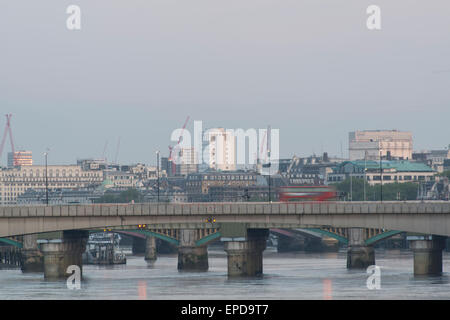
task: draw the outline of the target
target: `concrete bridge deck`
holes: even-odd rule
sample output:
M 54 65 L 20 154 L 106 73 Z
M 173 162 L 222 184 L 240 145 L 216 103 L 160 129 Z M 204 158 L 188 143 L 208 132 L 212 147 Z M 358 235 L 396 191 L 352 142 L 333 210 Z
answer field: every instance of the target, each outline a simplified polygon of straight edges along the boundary
M 134 229 L 140 224 L 145 224 L 154 228 L 178 229 L 219 228 L 221 223 L 239 223 L 246 224 L 248 228 L 313 228 L 317 227 L 364 228 L 374 228 L 450 236 L 450 202 L 438 201 L 419 202 L 415 201 L 406 202 L 365 202 L 277 203 L 238 202 L 230 203 L 182 203 L 178 204 L 164 203 L 73 205 L 37 206 L 22 206 L 0 207 L 0 237 L 66 230 L 99 228 Z M 206 222 L 211 217 L 215 219 L 215 223 Z

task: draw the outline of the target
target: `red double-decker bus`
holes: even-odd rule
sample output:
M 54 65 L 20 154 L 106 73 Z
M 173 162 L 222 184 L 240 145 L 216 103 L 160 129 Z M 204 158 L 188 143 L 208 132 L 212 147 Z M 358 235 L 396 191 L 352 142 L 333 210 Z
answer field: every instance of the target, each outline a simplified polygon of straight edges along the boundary
M 336 190 L 330 186 L 283 186 L 279 188 L 279 197 L 280 201 L 327 201 L 336 200 L 337 196 Z

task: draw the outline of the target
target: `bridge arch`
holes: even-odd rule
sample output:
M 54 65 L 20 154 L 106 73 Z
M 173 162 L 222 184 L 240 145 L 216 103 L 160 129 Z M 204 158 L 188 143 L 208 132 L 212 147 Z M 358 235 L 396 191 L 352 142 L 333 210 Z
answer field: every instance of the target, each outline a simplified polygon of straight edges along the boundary
M 344 236 L 346 235 L 339 234 L 335 232 L 334 232 L 319 228 L 308 228 L 308 230 L 321 234 L 325 236 L 333 238 L 344 244 L 348 244 L 348 239 Z
M 20 248 L 24 247 L 22 246 L 24 245 L 20 242 L 14 239 L 8 238 L 0 238 L 0 242 L 10 245 Z
M 177 236 L 177 233 L 171 235 L 167 232 L 158 232 L 154 230 L 148 229 L 150 230 L 144 229 L 134 229 L 124 231 L 123 229 L 108 228 L 108 231 L 114 232 L 131 236 L 133 237 L 139 234 L 145 237 L 154 237 L 174 245 L 179 246 L 180 242 Z M 195 242 L 196 246 L 200 246 L 205 245 L 214 241 L 215 241 L 221 237 L 220 233 L 216 228 L 214 231 L 205 235 L 199 239 Z
M 389 238 L 398 234 L 403 233 L 403 231 L 391 230 L 389 231 L 385 231 L 365 240 L 365 244 L 368 245 L 372 245 L 378 242 Z

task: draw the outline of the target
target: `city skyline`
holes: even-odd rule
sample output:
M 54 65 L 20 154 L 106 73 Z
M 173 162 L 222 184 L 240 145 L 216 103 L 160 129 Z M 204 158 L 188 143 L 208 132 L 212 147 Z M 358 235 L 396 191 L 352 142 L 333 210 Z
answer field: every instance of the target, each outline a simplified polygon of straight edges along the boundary
M 0 14 L 0 37 L 7 48 L 0 54 L 0 96 L 1 114 L 13 113 L 12 127 L 17 148 L 33 151 L 35 163 L 43 163 L 42 153 L 49 147 L 49 161 L 56 163 L 73 163 L 76 158 L 101 157 L 106 140 L 108 158 L 114 159 L 120 136 L 119 162 L 154 162 L 156 149 L 167 155 L 171 131 L 182 126 L 187 115 L 192 119 L 188 126 L 192 131 L 192 120 L 201 120 L 210 127 L 244 128 L 265 128 L 269 125 L 280 130 L 280 156 L 319 154 L 324 151 L 332 155 L 346 154 L 348 132 L 369 129 L 394 129 L 413 132 L 414 150 L 444 148 L 449 142 L 450 66 L 448 62 L 450 21 L 446 17 L 450 3 L 437 0 L 432 8 L 421 2 L 378 0 L 383 20 L 381 30 L 368 30 L 366 26 L 368 1 L 350 2 L 343 6 L 327 0 L 319 4 L 314 1 L 275 3 L 268 0 L 243 2 L 233 1 L 221 4 L 200 0 L 188 3 L 150 1 L 143 3 L 136 1 L 119 3 L 78 1 L 83 17 L 82 30 L 70 31 L 66 29 L 66 4 L 45 0 L 38 3 L 6 2 Z
M 0 223 L 0 300 L 151 300 L 150 312 L 170 318 L 284 317 L 289 306 L 299 310 L 298 300 L 450 299 L 450 0 L 395 0 L 280 0 L 127 0 L 51 0 L 29 1 L 0 0 Z M 103 312 L 118 308 L 98 308 Z
M 27 146 L 17 143 L 14 116 L 11 122 L 13 132 L 15 151 L 31 151 L 33 155 L 33 163 L 37 165 L 43 165 L 45 160 L 44 153 L 48 151 L 48 158 L 55 164 L 75 164 L 78 159 L 102 159 L 104 154 L 108 163 L 116 163 L 115 159 L 117 156 L 117 164 L 144 163 L 148 165 L 156 165 L 155 151 L 160 151 L 161 157 L 168 157 L 170 153 L 169 145 L 174 146 L 178 142 L 174 141 L 170 141 L 170 134 L 168 134 L 167 142 L 165 146 L 167 150 L 163 148 L 157 149 L 148 149 L 143 152 L 148 154 L 148 159 L 143 158 L 137 159 L 132 156 L 123 155 L 121 152 L 132 150 L 124 144 L 127 143 L 126 136 L 107 138 L 99 142 L 97 146 L 92 143 L 88 149 L 93 150 L 92 148 L 99 147 L 91 153 L 87 152 L 79 152 L 83 148 L 74 147 L 71 154 L 75 156 L 58 154 L 58 150 L 51 147 L 47 147 L 41 152 L 35 148 Z M 292 149 L 288 151 L 284 150 L 280 147 L 280 159 L 291 158 L 295 156 L 305 157 L 314 155 L 319 156 L 326 152 L 330 157 L 349 158 L 349 147 L 348 134 L 352 131 L 348 131 L 343 139 L 339 141 L 338 145 L 333 148 L 328 149 L 324 149 L 323 145 L 314 145 L 310 151 L 300 148 L 296 150 Z M 445 143 L 441 146 L 433 146 L 433 144 L 425 142 L 422 147 L 417 147 L 414 132 L 412 132 L 413 138 L 413 151 L 418 152 L 426 150 L 441 149 L 448 149 L 450 145 Z M 9 139 L 7 136 L 0 161 L 0 166 L 7 167 L 7 157 L 11 150 Z M 194 130 L 189 130 L 193 127 L 192 123 L 185 128 L 193 134 Z M 363 128 L 359 131 L 381 130 L 376 128 L 370 129 Z M 280 145 L 283 146 L 283 140 L 281 135 L 280 140 Z M 238 128 L 230 128 L 224 127 L 227 129 L 240 129 Z M 388 130 L 398 130 L 395 128 Z M 258 140 L 258 145 L 262 142 Z M 177 130 L 182 128 L 173 128 Z M 239 128 L 245 130 L 248 128 Z M 6 122 L 2 125 L 6 126 Z M 259 128 L 264 130 L 267 128 Z

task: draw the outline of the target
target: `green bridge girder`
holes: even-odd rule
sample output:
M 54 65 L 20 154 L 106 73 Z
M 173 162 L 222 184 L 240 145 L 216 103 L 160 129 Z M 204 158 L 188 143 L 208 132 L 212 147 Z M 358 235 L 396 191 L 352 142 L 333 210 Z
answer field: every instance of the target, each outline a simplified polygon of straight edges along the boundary
M 161 240 L 166 241 L 173 244 L 177 246 L 179 245 L 179 240 L 176 239 L 159 233 L 151 232 L 153 231 L 138 229 L 140 230 L 129 230 L 130 232 L 139 233 L 148 236 L 150 236 L 161 239 Z
M 386 231 L 370 238 L 365 240 L 365 244 L 367 245 L 371 245 L 375 244 L 375 243 L 393 236 L 401 233 L 404 231 L 393 230 L 389 230 L 391 231 Z M 348 243 L 348 239 L 342 236 L 322 229 L 316 228 L 310 228 L 306 229 L 335 239 L 342 243 L 347 245 Z
M 137 229 L 139 230 L 128 230 L 131 232 L 139 233 L 147 236 L 151 236 L 173 244 L 177 246 L 179 245 L 179 240 L 165 235 L 147 230 Z M 368 239 L 365 242 L 366 245 L 372 245 L 380 241 L 401 233 L 404 231 L 393 230 L 389 230 L 391 231 L 386 231 Z M 348 239 L 342 236 L 322 229 L 316 228 L 308 228 L 308 230 L 330 237 L 335 239 L 344 244 L 348 245 Z M 202 238 L 196 241 L 196 246 L 200 246 L 204 245 L 221 237 L 221 233 L 218 231 Z M 24 247 L 22 243 L 8 238 L 7 238 L 0 238 L 0 242 L 20 248 Z M 90 230 L 95 232 L 97 230 Z
M 147 236 L 151 236 L 162 240 L 173 244 L 177 246 L 179 245 L 179 240 L 176 239 L 163 234 L 157 233 L 149 230 L 141 229 L 134 229 L 136 230 L 131 229 L 126 231 L 129 232 L 139 233 Z M 215 232 L 196 241 L 196 246 L 199 246 L 204 245 L 221 237 L 221 236 L 220 232 Z M 102 232 L 105 230 L 99 230 L 92 229 L 89 231 L 94 232 Z M 116 230 L 113 228 L 107 230 L 111 232 L 115 231 Z
M 402 231 L 392 230 L 390 231 L 386 231 L 368 239 L 364 242 L 368 245 L 370 245 L 382 240 L 386 239 L 395 235 L 402 233 Z
M 348 244 L 348 239 L 339 235 L 322 229 L 316 228 L 309 228 L 306 230 L 308 230 L 324 235 L 335 239 L 342 243 L 347 244 Z
M 196 246 L 198 246 L 205 245 L 205 244 L 217 239 L 221 237 L 221 233 L 219 232 L 215 232 L 196 241 Z
M 16 247 L 21 248 L 23 247 L 23 244 L 20 242 L 7 238 L 0 238 L 0 242 L 2 242 Z
M 165 235 L 146 230 L 133 230 L 130 232 L 134 232 L 146 235 L 147 236 L 152 236 L 168 242 L 173 244 L 177 246 L 179 245 L 179 240 L 176 239 Z M 195 244 L 196 246 L 200 246 L 204 245 L 221 237 L 221 236 L 220 232 L 215 232 L 196 241 Z

